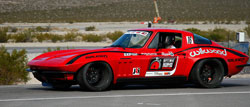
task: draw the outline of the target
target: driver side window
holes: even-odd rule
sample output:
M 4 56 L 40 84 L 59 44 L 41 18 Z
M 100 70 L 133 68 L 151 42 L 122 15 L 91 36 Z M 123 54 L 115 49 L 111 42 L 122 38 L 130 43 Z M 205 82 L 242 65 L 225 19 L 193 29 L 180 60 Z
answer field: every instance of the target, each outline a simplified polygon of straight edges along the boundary
M 158 48 L 159 38 L 159 34 L 158 32 L 148 47 L 149 48 L 154 49 Z
M 182 35 L 179 33 L 174 33 L 164 32 L 160 32 L 156 34 L 156 35 L 148 47 L 148 48 L 152 49 L 161 48 L 171 49 L 180 48 L 182 47 Z

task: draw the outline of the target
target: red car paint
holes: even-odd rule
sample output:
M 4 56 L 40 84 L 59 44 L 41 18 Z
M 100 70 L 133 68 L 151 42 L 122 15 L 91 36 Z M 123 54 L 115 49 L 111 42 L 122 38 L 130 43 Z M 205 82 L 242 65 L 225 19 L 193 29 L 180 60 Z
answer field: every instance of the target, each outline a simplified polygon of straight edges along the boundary
M 139 78 L 162 77 L 166 77 L 185 76 L 187 81 L 191 71 L 194 64 L 200 60 L 210 58 L 216 58 L 223 62 L 225 68 L 226 76 L 230 76 L 229 77 L 238 73 L 244 68 L 236 66 L 247 64 L 249 57 L 245 54 L 239 51 L 221 46 L 216 43 L 212 41 L 211 44 L 196 44 L 194 41 L 194 34 L 186 31 L 166 29 L 136 29 L 130 31 L 148 31 L 153 33 L 151 35 L 143 47 L 139 48 L 130 48 L 114 47 L 110 47 L 99 49 L 77 49 L 63 50 L 45 53 L 39 56 L 38 56 L 28 63 L 31 70 L 36 71 L 40 70 L 54 72 L 62 72 L 67 71 L 68 73 L 60 77 L 51 77 L 52 79 L 57 80 L 63 80 L 72 81 L 76 79 L 76 75 L 79 70 L 85 65 L 91 62 L 98 61 L 103 61 L 109 64 L 112 69 L 113 75 L 113 83 L 116 83 L 118 78 Z M 181 48 L 171 49 L 154 49 L 156 48 L 150 49 L 148 47 L 158 32 L 162 32 L 177 33 L 182 35 L 182 42 Z M 157 60 L 161 61 L 163 62 L 157 62 Z

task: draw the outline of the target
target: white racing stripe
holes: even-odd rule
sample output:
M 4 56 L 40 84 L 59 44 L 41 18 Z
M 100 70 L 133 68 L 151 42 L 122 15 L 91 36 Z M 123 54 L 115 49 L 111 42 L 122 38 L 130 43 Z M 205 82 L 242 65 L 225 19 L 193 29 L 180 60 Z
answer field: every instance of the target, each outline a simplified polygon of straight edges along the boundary
M 179 96 L 196 95 L 213 95 L 230 94 L 250 94 L 250 91 L 243 91 L 241 92 L 215 92 L 199 93 L 167 93 L 163 94 L 165 93 L 159 94 L 147 94 L 131 95 L 114 95 L 98 96 L 84 96 L 68 97 L 59 97 L 43 98 L 32 98 L 16 99 L 0 99 L 0 102 L 4 102 L 21 101 L 31 101 L 48 100 L 57 100 L 74 99 L 85 99 L 102 98 L 113 98 L 130 97 L 149 97 L 153 96 L 151 97 L 166 96 Z

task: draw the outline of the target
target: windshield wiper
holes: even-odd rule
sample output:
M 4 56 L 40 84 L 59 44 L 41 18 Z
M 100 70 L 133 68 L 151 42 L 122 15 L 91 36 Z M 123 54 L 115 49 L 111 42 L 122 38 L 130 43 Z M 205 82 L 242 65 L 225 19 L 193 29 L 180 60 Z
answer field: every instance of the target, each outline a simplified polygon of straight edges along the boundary
M 124 47 L 120 45 L 112 45 L 109 47 L 120 47 L 124 49 L 125 51 L 125 47 Z

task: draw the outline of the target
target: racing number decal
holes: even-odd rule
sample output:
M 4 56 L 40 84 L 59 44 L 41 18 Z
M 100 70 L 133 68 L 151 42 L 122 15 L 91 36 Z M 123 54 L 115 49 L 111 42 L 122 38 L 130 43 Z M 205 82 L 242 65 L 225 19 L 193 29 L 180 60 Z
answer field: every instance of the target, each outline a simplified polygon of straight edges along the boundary
M 186 36 L 187 44 L 193 44 L 194 42 L 193 43 L 193 38 L 190 36 Z

